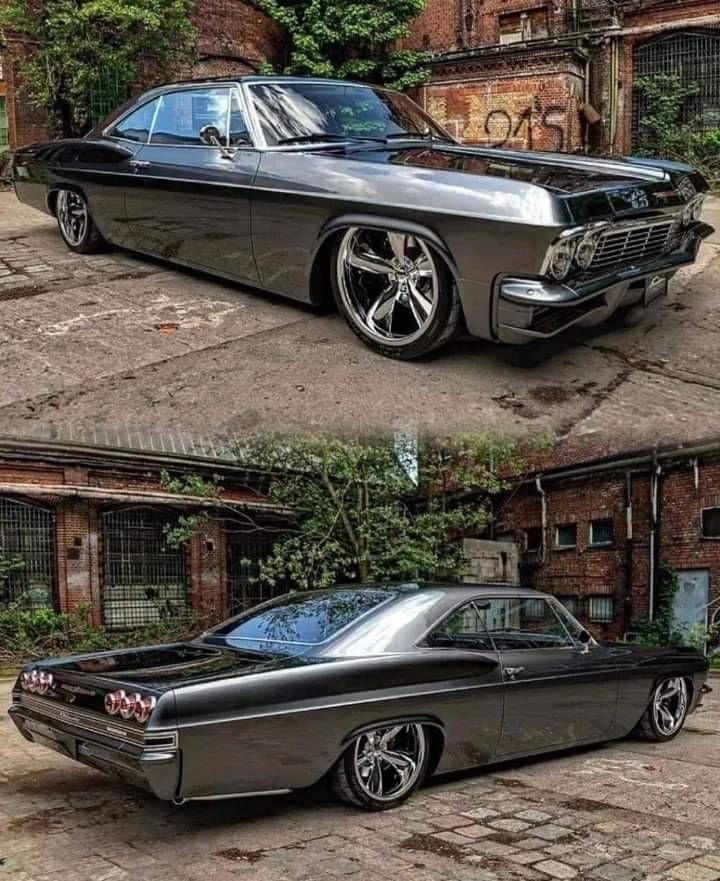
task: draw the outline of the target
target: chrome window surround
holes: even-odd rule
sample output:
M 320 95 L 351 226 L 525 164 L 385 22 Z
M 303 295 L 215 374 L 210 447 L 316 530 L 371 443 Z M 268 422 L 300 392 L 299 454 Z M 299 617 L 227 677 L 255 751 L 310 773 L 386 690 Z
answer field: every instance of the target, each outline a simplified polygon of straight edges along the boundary
M 140 747 L 148 751 L 163 750 L 178 750 L 178 738 L 177 731 L 145 731 L 95 712 L 73 707 L 59 706 L 50 700 L 21 693 L 16 697 L 18 703 L 41 716 L 125 743 Z
M 233 91 L 237 96 L 241 111 L 245 119 L 251 143 L 247 144 L 230 146 L 224 144 L 224 149 L 234 150 L 255 150 L 258 142 L 256 131 L 250 124 L 247 102 L 239 83 L 235 82 L 218 82 L 205 85 L 201 83 L 190 83 L 167 89 L 159 94 L 149 94 L 147 100 L 131 107 L 102 131 L 102 136 L 126 143 L 136 144 L 141 148 L 149 146 L 188 149 L 206 149 L 217 150 L 222 148 L 203 144 L 152 144 L 151 140 L 157 118 L 163 99 L 168 95 L 186 91 L 200 91 L 205 89 L 228 90 L 228 140 L 229 138 L 229 125 Z M 158 103 L 154 111 L 147 141 L 135 141 L 113 134 L 114 130 L 130 115 L 156 99 Z

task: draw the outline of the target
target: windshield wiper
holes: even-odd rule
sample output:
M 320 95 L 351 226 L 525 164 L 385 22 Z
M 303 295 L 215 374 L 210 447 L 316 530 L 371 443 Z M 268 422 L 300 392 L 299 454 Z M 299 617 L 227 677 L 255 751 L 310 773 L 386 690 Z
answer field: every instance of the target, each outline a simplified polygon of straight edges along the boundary
M 377 137 L 357 135 L 346 135 L 335 133 L 323 133 L 318 132 L 302 135 L 298 135 L 281 139 L 276 142 L 279 146 L 299 143 L 327 142 L 362 141 L 372 141 L 385 142 L 385 137 Z
M 424 133 L 400 132 L 389 134 L 385 136 L 385 141 L 398 140 L 420 140 L 431 143 L 438 142 L 456 144 L 453 139 L 438 135 L 431 132 Z

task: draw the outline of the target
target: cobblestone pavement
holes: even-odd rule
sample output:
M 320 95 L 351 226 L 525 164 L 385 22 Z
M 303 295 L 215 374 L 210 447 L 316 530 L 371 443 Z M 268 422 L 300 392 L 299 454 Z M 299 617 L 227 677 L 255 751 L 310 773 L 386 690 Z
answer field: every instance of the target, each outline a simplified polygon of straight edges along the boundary
M 699 264 L 677 276 L 669 299 L 634 328 L 594 330 L 540 350 L 509 349 L 477 341 L 460 341 L 423 363 L 396 363 L 365 349 L 336 314 L 323 315 L 293 303 L 119 251 L 92 257 L 75 256 L 64 247 L 52 219 L 18 202 L 11 191 L 0 192 L 0 423 L 6 432 L 26 433 L 67 424 L 84 428 L 179 427 L 188 431 L 243 431 L 260 427 L 279 430 L 403 428 L 559 432 L 592 437 L 602 431 L 616 443 L 654 441 L 659 434 L 669 441 L 707 433 L 707 426 L 720 419 L 720 323 L 717 300 L 720 284 L 720 235 L 704 246 Z M 711 202 L 707 220 L 720 228 L 720 200 Z
M 177 809 L 20 739 L 5 714 L 10 683 L 0 685 L 0 881 L 109 881 L 116 878 L 149 881 L 317 881 L 405 879 L 416 881 L 538 881 L 569 878 L 578 881 L 718 881 L 720 875 L 720 679 L 714 679 L 716 691 L 672 744 L 654 745 L 631 740 L 440 781 L 427 786 L 400 810 L 373 815 L 336 804 L 322 786 L 286 797 L 192 804 Z

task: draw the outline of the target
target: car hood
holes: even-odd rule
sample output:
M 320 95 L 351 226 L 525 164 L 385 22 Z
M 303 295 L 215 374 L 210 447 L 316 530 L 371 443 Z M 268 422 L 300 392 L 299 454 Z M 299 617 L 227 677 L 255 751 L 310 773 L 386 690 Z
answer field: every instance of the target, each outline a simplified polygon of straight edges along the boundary
M 461 145 L 442 145 L 425 143 L 421 145 L 401 145 L 389 148 L 360 148 L 346 151 L 344 158 L 404 167 L 427 169 L 467 177 L 467 187 L 475 187 L 477 178 L 501 178 L 543 189 L 565 203 L 572 221 L 581 222 L 652 210 L 668 210 L 685 204 L 697 194 L 708 190 L 708 184 L 701 175 L 688 166 L 676 162 L 618 157 L 599 157 L 569 154 L 543 153 Z

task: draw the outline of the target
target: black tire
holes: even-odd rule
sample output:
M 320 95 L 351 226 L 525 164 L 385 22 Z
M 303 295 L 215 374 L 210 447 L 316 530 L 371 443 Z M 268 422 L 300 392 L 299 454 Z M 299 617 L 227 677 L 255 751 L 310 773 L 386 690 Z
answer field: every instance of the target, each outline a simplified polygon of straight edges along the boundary
M 374 798 L 361 783 L 356 767 L 355 758 L 358 741 L 366 735 L 361 735 L 349 744 L 331 772 L 331 787 L 334 793 L 341 801 L 369 811 L 378 811 L 391 810 L 406 801 L 421 785 L 427 773 L 430 761 L 430 739 L 425 728 L 420 724 L 412 726 L 422 732 L 423 742 L 422 757 L 418 764 L 411 784 L 402 790 L 401 794 L 394 798 Z M 380 732 L 390 729 L 381 727 Z
M 682 729 L 687 716 L 690 702 L 690 688 L 686 679 L 679 677 L 664 677 L 654 688 L 648 705 L 633 733 L 639 738 L 651 742 L 667 742 L 675 738 Z M 676 683 L 683 683 L 684 693 L 683 697 L 678 696 L 678 703 L 674 711 L 675 719 L 671 730 L 663 726 L 656 709 L 657 696 L 666 693 L 671 684 Z
M 355 334 L 370 348 L 387 357 L 399 360 L 411 360 L 423 357 L 449 343 L 458 333 L 462 320 L 462 309 L 458 292 L 452 274 L 441 257 L 430 248 L 434 265 L 438 278 L 438 298 L 437 307 L 430 323 L 421 336 L 406 345 L 388 345 L 372 336 L 353 315 L 345 302 L 340 286 L 339 275 L 344 234 L 337 235 L 332 248 L 330 265 L 333 295 L 339 311 Z
M 78 191 L 60 189 L 55 198 L 55 213 L 60 233 L 67 247 L 75 253 L 84 254 L 100 253 L 108 249 L 108 244 L 97 228 L 92 218 L 84 195 Z M 81 206 L 85 213 L 86 221 L 81 235 L 74 237 L 66 227 L 63 217 L 63 206 L 66 199 Z

